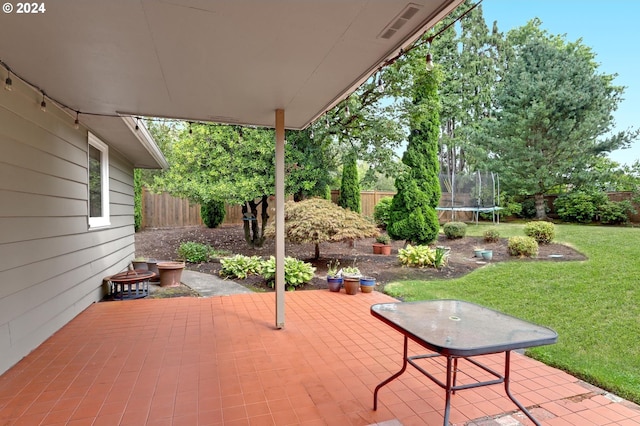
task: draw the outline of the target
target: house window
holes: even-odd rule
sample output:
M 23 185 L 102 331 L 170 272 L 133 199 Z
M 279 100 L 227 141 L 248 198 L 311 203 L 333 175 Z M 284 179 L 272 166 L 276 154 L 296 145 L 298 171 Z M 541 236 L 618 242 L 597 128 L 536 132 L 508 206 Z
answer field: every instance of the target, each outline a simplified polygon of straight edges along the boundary
M 110 225 L 109 212 L 109 173 L 108 146 L 89 132 L 88 143 L 89 141 L 88 150 L 89 191 L 89 228 L 106 226 Z

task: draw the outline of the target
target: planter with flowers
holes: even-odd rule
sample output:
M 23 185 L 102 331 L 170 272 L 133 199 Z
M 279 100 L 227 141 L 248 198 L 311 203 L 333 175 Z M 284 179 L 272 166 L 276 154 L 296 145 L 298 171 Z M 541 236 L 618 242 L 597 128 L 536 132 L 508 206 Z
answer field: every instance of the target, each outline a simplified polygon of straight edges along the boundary
M 386 255 L 390 255 L 391 253 L 390 237 L 386 234 L 382 234 L 376 237 L 376 241 L 373 245 L 373 253 L 376 254 Z
M 327 265 L 327 282 L 330 292 L 339 292 L 342 286 L 343 282 L 343 278 L 339 269 L 340 262 L 336 259 L 330 261 Z
M 352 266 L 350 267 L 346 267 L 342 269 L 343 283 L 345 290 L 346 294 L 351 295 L 356 295 L 360 286 L 360 280 L 361 274 L 358 267 Z

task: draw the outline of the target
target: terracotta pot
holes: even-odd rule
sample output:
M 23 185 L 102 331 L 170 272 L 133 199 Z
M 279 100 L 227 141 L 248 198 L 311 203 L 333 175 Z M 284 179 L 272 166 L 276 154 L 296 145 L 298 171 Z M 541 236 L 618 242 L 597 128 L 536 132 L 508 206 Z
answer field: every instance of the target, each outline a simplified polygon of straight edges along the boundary
M 391 254 L 391 250 L 392 246 L 390 245 L 383 245 L 381 248 L 381 253 L 379 254 L 385 255 L 389 255 Z
M 346 294 L 351 295 L 357 295 L 360 284 L 360 278 L 358 277 L 344 277 L 343 281 L 343 285 L 345 289 Z
M 157 265 L 159 271 L 160 277 L 160 287 L 173 287 L 180 286 L 181 282 L 181 275 L 185 265 L 183 262 L 159 262 Z
M 327 276 L 327 281 L 329 290 L 332 292 L 339 292 L 342 286 L 343 282 L 343 278 L 339 277 Z
M 373 254 L 381 254 L 382 252 L 382 247 L 385 245 L 381 243 L 373 243 Z

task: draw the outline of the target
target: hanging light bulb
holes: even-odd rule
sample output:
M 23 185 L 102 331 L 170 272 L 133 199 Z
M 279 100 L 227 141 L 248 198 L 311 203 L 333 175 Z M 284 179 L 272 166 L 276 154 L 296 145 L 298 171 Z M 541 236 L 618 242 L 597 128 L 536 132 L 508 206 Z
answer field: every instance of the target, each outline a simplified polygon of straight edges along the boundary
M 350 117 L 351 113 L 350 115 L 350 112 L 348 104 L 345 109 L 345 117 L 348 117 L 346 118 Z
M 425 67 L 427 71 L 432 71 L 434 68 L 434 64 L 433 62 L 431 53 L 428 53 L 426 56 L 426 63 Z
M 314 133 L 313 129 L 310 129 L 310 138 L 313 139 L 314 139 Z
M 325 127 L 327 129 L 329 129 L 330 125 L 328 116 L 326 116 L 326 120 Z
M 385 89 L 384 82 L 382 78 L 381 73 L 379 73 L 376 90 L 380 93 L 384 93 Z
M 192 122 L 189 122 L 189 134 L 192 134 L 193 133 L 192 128 Z
M 136 121 L 135 130 L 139 130 L 139 126 L 138 121 L 139 123 L 139 117 L 136 117 Z
M 41 111 L 46 112 L 47 104 L 46 106 L 44 91 L 42 94 L 42 100 L 40 106 Z
M 79 120 L 79 113 L 80 112 L 76 111 L 76 117 L 74 123 L 74 127 L 77 131 L 80 127 Z
M 5 90 L 10 91 L 12 91 L 12 80 L 10 76 L 10 71 L 8 71 L 8 75 L 5 81 L 5 87 L 4 85 Z

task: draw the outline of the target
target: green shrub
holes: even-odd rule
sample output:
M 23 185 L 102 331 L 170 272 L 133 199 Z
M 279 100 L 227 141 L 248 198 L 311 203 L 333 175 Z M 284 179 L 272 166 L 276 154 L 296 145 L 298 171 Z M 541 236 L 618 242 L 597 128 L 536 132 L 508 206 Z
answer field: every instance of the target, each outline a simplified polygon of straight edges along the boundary
M 447 238 L 452 239 L 462 238 L 466 235 L 467 225 L 462 222 L 449 222 L 443 225 L 443 231 Z
M 285 278 L 285 285 L 288 290 L 292 290 L 300 286 L 309 281 L 314 277 L 315 269 L 312 265 L 303 261 L 290 257 L 286 257 L 284 262 Z M 273 288 L 275 284 L 276 264 L 275 258 L 272 255 L 269 259 L 262 262 L 261 274 L 270 285 Z
M 225 209 L 225 203 L 222 201 L 213 200 L 208 202 L 201 204 L 201 217 L 203 221 L 208 228 L 217 228 L 224 220 L 226 212 Z
M 357 158 L 355 154 L 348 154 L 343 165 L 342 177 L 338 205 L 346 209 L 349 209 L 354 212 L 361 213 L 361 207 L 360 182 L 358 175 L 357 162 Z
M 376 237 L 376 242 L 382 244 L 388 245 L 391 241 L 390 237 L 386 234 L 380 234 L 380 235 Z
M 418 246 L 407 245 L 407 247 L 399 249 L 398 256 L 400 263 L 404 266 L 424 268 L 422 267 L 433 267 L 438 268 L 445 265 L 448 259 L 448 251 L 442 247 L 438 247 L 434 249 L 425 245 L 416 245 Z
M 224 277 L 244 279 L 251 274 L 260 274 L 262 267 L 262 259 L 258 256 L 247 256 L 239 254 L 226 259 L 221 259 L 221 269 L 218 274 Z
M 485 243 L 486 242 L 496 242 L 499 240 L 500 236 L 498 229 L 496 227 L 492 227 L 484 231 L 483 235 Z
M 382 199 L 374 206 L 374 219 L 377 226 L 385 230 L 389 221 L 390 211 L 393 198 L 387 197 Z
M 599 206 L 598 213 L 601 223 L 606 224 L 620 224 L 629 222 L 629 214 L 636 214 L 636 211 L 633 207 L 632 203 L 628 200 L 618 202 L 608 201 Z
M 177 250 L 178 257 L 191 263 L 197 263 L 204 262 L 208 261 L 211 253 L 213 249 L 207 245 L 195 242 L 182 242 Z
M 525 224 L 524 230 L 524 234 L 535 239 L 537 243 L 542 244 L 547 244 L 551 242 L 555 237 L 555 226 L 553 223 L 544 221 L 533 221 Z
M 564 221 L 569 222 L 588 223 L 595 220 L 599 207 L 607 202 L 606 194 L 598 192 L 594 192 L 574 191 L 574 192 L 563 194 L 557 198 L 554 204 L 558 216 Z
M 508 243 L 508 250 L 509 254 L 513 256 L 526 257 L 536 257 L 538 253 L 538 245 L 537 241 L 533 238 L 528 236 L 515 236 L 509 238 Z

